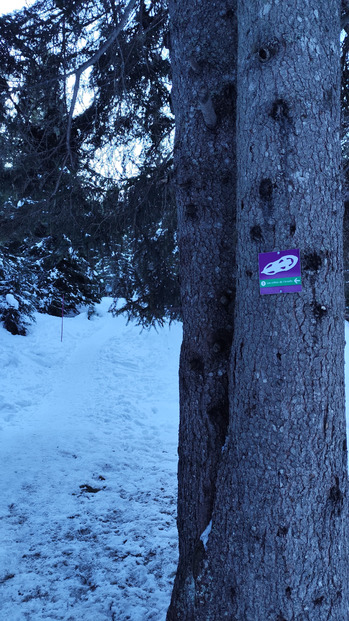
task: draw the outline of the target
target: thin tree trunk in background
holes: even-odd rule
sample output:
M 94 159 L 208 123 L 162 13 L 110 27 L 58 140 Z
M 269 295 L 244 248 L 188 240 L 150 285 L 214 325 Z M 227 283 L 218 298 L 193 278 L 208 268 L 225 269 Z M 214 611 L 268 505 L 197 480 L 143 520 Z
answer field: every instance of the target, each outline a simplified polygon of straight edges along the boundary
M 343 209 L 341 195 L 339 21 L 340 3 L 326 0 L 313 3 L 272 0 L 238 0 L 239 45 L 238 50 L 237 152 L 238 172 L 237 207 L 237 269 L 236 308 L 230 390 L 230 424 L 219 473 L 211 531 L 196 582 L 195 621 L 230 619 L 236 621 L 341 621 L 348 618 L 347 497 L 347 453 L 344 394 L 344 310 L 342 264 Z M 300 248 L 303 292 L 259 295 L 258 253 Z
M 168 619 L 184 621 L 194 618 L 195 582 L 203 551 L 203 545 L 200 537 L 210 521 L 215 495 L 217 471 L 228 423 L 228 366 L 233 330 L 233 316 L 235 285 L 235 126 L 236 16 L 233 3 L 189 0 L 170 0 L 173 83 L 172 98 L 176 117 L 175 158 L 175 181 L 179 225 L 180 271 L 183 319 L 183 339 L 180 364 L 179 496 L 178 501 L 179 563 Z

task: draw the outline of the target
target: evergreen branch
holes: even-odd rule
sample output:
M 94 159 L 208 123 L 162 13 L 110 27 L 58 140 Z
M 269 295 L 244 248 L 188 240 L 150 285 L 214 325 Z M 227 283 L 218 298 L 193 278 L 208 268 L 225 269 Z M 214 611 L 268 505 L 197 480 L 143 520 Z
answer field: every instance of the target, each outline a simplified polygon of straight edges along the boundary
M 349 22 L 349 0 L 342 0 L 341 5 L 342 10 L 341 21 L 341 29 L 345 29 L 348 26 Z

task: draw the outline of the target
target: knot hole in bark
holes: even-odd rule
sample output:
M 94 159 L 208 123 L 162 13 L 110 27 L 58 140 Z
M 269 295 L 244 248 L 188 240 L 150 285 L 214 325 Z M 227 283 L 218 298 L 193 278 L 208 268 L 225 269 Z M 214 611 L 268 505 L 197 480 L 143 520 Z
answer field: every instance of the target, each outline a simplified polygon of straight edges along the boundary
M 290 109 L 288 104 L 283 98 L 277 98 L 273 103 L 270 112 L 270 116 L 273 120 L 278 121 L 291 121 L 290 113 Z
M 302 264 L 303 269 L 307 271 L 316 272 L 319 270 L 322 265 L 323 261 L 322 257 L 316 252 L 310 252 L 304 256 Z
M 335 475 L 335 483 L 330 489 L 328 498 L 331 508 L 331 516 L 339 516 L 341 512 L 342 508 L 343 500 L 343 496 L 339 486 L 339 477 Z
M 185 215 L 188 220 L 194 221 L 198 219 L 198 208 L 195 204 L 191 203 L 185 207 Z
M 278 53 L 279 49 L 279 43 L 276 39 L 265 43 L 260 46 L 257 53 L 258 59 L 261 64 L 264 64 L 268 62 Z
M 312 305 L 313 312 L 315 319 L 319 321 L 324 318 L 327 314 L 327 307 L 318 302 L 314 302 Z
M 277 536 L 280 537 L 286 537 L 286 536 L 288 532 L 288 527 L 283 525 L 282 525 L 278 527 Z
M 260 62 L 264 63 L 268 61 L 270 59 L 271 55 L 269 49 L 266 47 L 263 46 L 259 49 L 258 54 L 258 55 Z
M 261 225 L 256 225 L 250 228 L 250 237 L 252 241 L 257 242 L 262 242 L 264 238 L 263 237 L 262 230 L 260 226 Z
M 209 343 L 211 346 L 212 351 L 216 354 L 222 354 L 229 353 L 231 348 L 233 333 L 233 329 L 229 326 L 226 328 L 221 328 L 216 330 L 211 336 L 209 340 Z
M 203 374 L 204 370 L 204 363 L 202 357 L 197 355 L 193 355 L 189 360 L 189 369 L 194 372 L 199 374 Z
M 263 178 L 260 183 L 259 188 L 259 193 L 261 198 L 266 201 L 271 201 L 273 193 L 274 185 L 270 178 Z
M 234 19 L 236 15 L 236 11 L 235 11 L 231 8 L 227 9 L 229 10 L 222 10 L 221 14 L 222 18 L 229 19 Z

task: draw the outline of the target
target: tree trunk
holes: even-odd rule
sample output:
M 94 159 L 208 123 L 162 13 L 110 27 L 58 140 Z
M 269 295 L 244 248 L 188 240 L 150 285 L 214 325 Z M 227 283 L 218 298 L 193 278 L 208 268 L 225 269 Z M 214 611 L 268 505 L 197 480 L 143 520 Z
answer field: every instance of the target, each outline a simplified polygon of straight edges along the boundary
M 344 308 L 342 266 L 342 237 L 343 215 L 340 182 L 340 144 L 339 1 L 320 0 L 316 3 L 272 0 L 238 0 L 239 43 L 238 48 L 237 154 L 238 170 L 237 209 L 237 265 L 236 308 L 230 390 L 230 424 L 220 466 L 211 530 L 196 582 L 195 621 L 230 619 L 237 621 L 341 621 L 348 618 L 347 499 L 347 453 L 344 398 Z M 300 248 L 302 268 L 302 292 L 259 295 L 258 253 Z
M 235 171 L 235 135 L 236 13 L 221 2 L 217 4 L 209 0 L 199 3 L 195 0 L 170 0 L 173 85 L 172 96 L 176 120 L 176 132 L 174 153 L 176 194 L 178 210 L 181 291 L 183 319 L 183 339 L 180 364 L 179 494 L 178 504 L 179 562 L 168 619 L 184 621 L 194 619 L 195 580 L 204 548 L 200 538 L 211 517 L 215 495 L 217 471 L 228 423 L 228 365 L 233 331 L 235 227 L 236 176 Z

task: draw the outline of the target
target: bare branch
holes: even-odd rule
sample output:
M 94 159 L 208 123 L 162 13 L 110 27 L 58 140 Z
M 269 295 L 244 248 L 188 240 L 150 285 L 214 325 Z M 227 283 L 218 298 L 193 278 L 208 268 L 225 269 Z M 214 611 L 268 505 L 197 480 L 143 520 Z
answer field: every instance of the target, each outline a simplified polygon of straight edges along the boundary
M 95 54 L 94 54 L 77 69 L 75 73 L 75 81 L 68 119 L 66 141 L 67 149 L 71 162 L 72 158 L 70 148 L 71 127 L 79 89 L 81 76 L 85 70 L 94 65 L 109 48 L 117 38 L 127 23 L 133 10 L 137 0 L 130 0 L 124 12 L 120 21 L 110 36 Z

